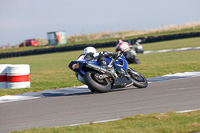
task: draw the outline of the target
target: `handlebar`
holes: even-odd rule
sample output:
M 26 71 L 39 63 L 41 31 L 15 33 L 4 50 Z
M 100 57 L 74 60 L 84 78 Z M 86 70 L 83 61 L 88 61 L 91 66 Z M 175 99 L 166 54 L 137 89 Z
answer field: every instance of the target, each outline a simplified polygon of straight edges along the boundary
M 122 53 L 121 51 L 118 51 L 114 53 L 114 58 L 112 58 L 108 65 L 108 67 L 112 67 L 115 61 L 120 57 L 121 57 Z

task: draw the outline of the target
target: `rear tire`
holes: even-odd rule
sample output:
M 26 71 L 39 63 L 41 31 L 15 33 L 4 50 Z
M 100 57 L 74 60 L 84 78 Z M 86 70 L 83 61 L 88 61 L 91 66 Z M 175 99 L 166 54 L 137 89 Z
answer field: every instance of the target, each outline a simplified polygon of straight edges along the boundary
M 98 72 L 93 71 L 89 71 L 84 75 L 84 79 L 86 83 L 90 89 L 91 91 L 95 91 L 100 93 L 104 93 L 109 92 L 111 88 L 111 84 L 109 80 L 107 79 L 99 80 L 95 78 L 97 77 L 93 76 Z
M 146 88 L 148 85 L 148 81 L 147 80 L 143 75 L 136 71 L 130 68 L 128 68 L 128 73 L 133 81 L 133 83 L 134 81 L 133 86 L 135 86 L 139 88 Z

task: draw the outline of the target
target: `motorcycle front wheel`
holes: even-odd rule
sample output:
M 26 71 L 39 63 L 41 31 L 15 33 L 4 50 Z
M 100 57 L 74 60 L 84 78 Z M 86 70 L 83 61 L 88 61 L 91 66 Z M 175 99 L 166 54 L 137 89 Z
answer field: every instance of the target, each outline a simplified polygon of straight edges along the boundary
M 90 91 L 95 91 L 100 93 L 104 93 L 109 92 L 111 88 L 111 84 L 109 80 L 105 78 L 106 79 L 98 79 L 97 76 L 98 73 L 94 71 L 89 71 L 85 73 L 84 78 L 86 85 L 88 85 L 88 87 L 92 90 Z
M 147 80 L 143 75 L 136 71 L 130 68 L 128 68 L 128 73 L 133 81 L 133 83 L 134 81 L 133 86 L 135 86 L 139 88 L 146 88 L 148 85 L 148 81 Z

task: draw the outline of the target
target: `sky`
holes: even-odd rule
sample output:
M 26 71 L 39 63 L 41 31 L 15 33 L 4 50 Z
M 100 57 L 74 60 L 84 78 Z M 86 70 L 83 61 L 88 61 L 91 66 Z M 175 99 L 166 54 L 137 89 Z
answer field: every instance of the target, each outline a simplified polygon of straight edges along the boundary
M 0 46 L 9 44 L 13 46 L 18 44 L 22 42 L 27 39 L 36 38 L 47 39 L 47 32 L 55 31 L 64 30 L 67 36 L 85 34 L 95 33 L 99 32 L 120 31 L 141 30 L 158 28 L 163 27 L 169 25 L 174 25 L 187 23 L 200 22 L 200 0 L 0 0 Z

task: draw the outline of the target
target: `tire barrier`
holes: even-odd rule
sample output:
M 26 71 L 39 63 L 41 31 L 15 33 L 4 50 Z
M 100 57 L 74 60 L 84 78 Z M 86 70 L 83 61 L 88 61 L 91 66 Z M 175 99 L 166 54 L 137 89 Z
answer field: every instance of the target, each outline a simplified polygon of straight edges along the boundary
M 15 65 L 7 64 L 4 64 L 0 65 L 0 89 L 14 89 L 25 88 L 29 88 L 30 86 L 30 80 L 29 76 L 30 72 L 30 65 L 24 64 Z
M 68 46 L 60 47 L 49 48 L 41 49 L 37 49 L 25 51 L 16 52 L 0 53 L 0 59 L 5 58 L 16 57 L 23 56 L 34 55 L 50 53 L 60 52 L 73 51 L 78 50 L 82 50 L 86 47 L 91 46 L 96 48 L 111 47 L 116 46 L 116 43 L 114 42 L 105 42 L 107 43 L 102 43 L 88 44 L 84 44 Z M 149 43 L 163 41 L 178 39 L 188 38 L 193 37 L 200 37 L 200 32 L 190 32 L 192 33 L 187 33 L 173 34 L 169 35 L 155 36 L 150 36 L 146 38 L 142 37 L 142 38 L 133 39 L 129 40 L 133 45 L 135 41 L 139 39 L 141 39 L 143 43 Z

